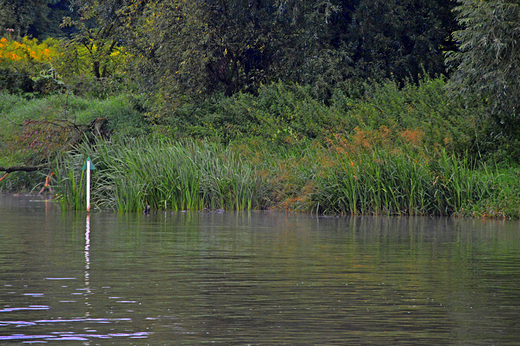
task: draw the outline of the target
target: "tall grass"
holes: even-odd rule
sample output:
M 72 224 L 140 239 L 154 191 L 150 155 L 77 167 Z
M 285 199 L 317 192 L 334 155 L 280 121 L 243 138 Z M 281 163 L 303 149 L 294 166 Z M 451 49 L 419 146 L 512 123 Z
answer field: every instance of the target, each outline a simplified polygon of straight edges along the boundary
M 501 172 L 482 164 L 478 165 L 443 152 L 438 157 L 429 157 L 420 152 L 375 147 L 370 150 L 345 152 L 333 146 L 326 148 L 313 144 L 301 143 L 290 148 L 259 143 L 227 146 L 206 141 L 194 142 L 133 140 L 128 142 L 98 142 L 94 145 L 83 145 L 56 162 L 56 169 L 62 206 L 74 209 L 84 209 L 84 186 L 81 168 L 87 156 L 91 157 L 97 168 L 92 177 L 92 203 L 94 207 L 124 211 L 139 211 L 149 205 L 154 209 L 186 210 L 219 209 L 247 210 L 274 207 L 322 214 L 345 215 L 450 215 L 488 217 L 520 217 L 520 185 L 517 172 Z
M 336 163 L 327 175 L 320 179 L 314 201 L 315 207 L 323 213 L 340 214 L 374 214 L 397 215 L 469 215 L 470 211 L 475 203 L 490 198 L 489 181 L 496 179 L 497 173 L 474 167 L 467 161 L 461 161 L 445 153 L 436 159 L 424 160 L 417 156 L 377 149 L 369 153 L 363 153 L 355 156 L 340 158 L 336 157 Z
M 84 171 L 81 169 L 84 163 L 84 161 L 82 157 L 78 155 L 64 155 L 60 155 L 56 158 L 54 171 L 56 175 L 58 198 L 60 204 L 64 209 L 81 210 L 86 208 L 86 192 L 84 186 Z
M 93 146 L 82 145 L 64 161 L 58 161 L 56 169 L 61 172 L 59 177 L 66 176 L 64 183 L 59 185 L 63 202 L 68 208 L 83 209 L 82 205 L 74 202 L 82 194 L 74 188 L 78 186 L 67 182 L 77 177 L 87 155 L 90 156 L 97 168 L 92 180 L 92 203 L 101 208 L 116 209 L 122 211 L 138 211 L 149 205 L 154 209 L 197 210 L 205 208 L 218 208 L 244 210 L 260 207 L 262 200 L 260 184 L 251 165 L 241 160 L 239 156 L 220 145 L 208 142 L 193 143 L 183 142 L 162 142 L 138 140 L 124 143 L 100 142 Z

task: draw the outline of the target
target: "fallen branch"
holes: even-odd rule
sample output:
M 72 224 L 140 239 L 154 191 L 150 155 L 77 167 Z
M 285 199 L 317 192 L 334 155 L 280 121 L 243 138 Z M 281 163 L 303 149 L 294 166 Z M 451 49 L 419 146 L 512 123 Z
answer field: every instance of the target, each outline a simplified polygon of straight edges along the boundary
M 4 167 L 0 167 L 0 172 L 4 172 L 9 173 L 17 171 L 22 171 L 29 172 L 42 170 L 50 168 L 50 164 L 41 164 L 43 165 L 33 166 L 18 166 Z

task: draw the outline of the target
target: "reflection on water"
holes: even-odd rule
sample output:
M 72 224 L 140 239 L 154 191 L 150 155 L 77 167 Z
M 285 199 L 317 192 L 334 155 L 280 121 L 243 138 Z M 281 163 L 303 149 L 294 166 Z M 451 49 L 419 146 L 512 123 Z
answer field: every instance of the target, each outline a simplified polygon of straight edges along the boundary
M 290 215 L 268 212 L 236 213 L 160 213 L 151 215 L 94 213 L 88 218 L 84 213 L 63 213 L 51 202 L 34 197 L 0 197 L 0 343 L 50 343 L 88 345 L 164 345 L 213 343 L 224 345 L 286 345 L 304 344 L 369 345 L 414 344 L 515 345 L 520 338 L 520 241 L 520 223 L 513 221 L 494 221 L 424 218 L 312 218 L 307 215 Z

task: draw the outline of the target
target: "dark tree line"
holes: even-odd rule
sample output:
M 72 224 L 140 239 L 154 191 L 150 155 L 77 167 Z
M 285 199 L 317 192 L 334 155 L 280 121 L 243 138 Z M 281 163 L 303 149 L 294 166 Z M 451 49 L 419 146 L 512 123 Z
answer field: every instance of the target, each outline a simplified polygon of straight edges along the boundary
M 59 28 L 64 16 L 75 16 L 70 11 L 68 0 L 0 0 L 0 37 L 10 35 L 16 38 L 27 36 L 41 40 L 50 37 L 64 37 L 69 35 L 72 30 Z M 14 30 L 12 32 L 8 29 Z
M 240 92 L 256 93 L 260 85 L 279 80 L 311 86 L 317 95 L 325 99 L 337 88 L 358 82 L 393 80 L 401 84 L 418 83 L 423 76 L 449 76 L 451 89 L 468 102 L 478 99 L 486 104 L 489 112 L 502 133 L 514 133 L 520 123 L 518 111 L 520 65 L 519 32 L 520 0 L 226 0 L 49 0 L 41 1 L 0 0 L 0 35 L 8 35 L 7 28 L 15 29 L 16 36 L 30 35 L 40 38 L 63 35 L 63 29 L 73 30 L 76 42 L 97 47 L 99 65 L 95 77 L 104 77 L 103 60 L 116 46 L 124 46 L 134 57 L 128 67 L 129 75 L 141 91 L 150 92 L 173 106 L 182 99 L 208 95 L 216 92 L 231 95 Z
M 454 13 L 455 1 L 391 0 L 325 0 L 321 1 L 299 0 L 249 0 L 161 1 L 149 1 L 117 2 L 121 7 L 122 20 L 129 26 L 124 41 L 139 57 L 139 73 L 147 77 L 149 84 L 164 91 L 172 87 L 195 94 L 220 91 L 228 95 L 241 91 L 254 92 L 261 84 L 280 80 L 313 86 L 324 97 L 339 84 L 355 79 L 380 81 L 390 79 L 403 83 L 407 81 L 418 82 L 424 74 L 434 76 L 446 73 L 443 52 L 456 49 L 451 34 L 459 28 Z
M 433 76 L 446 73 L 443 52 L 455 49 L 451 34 L 458 28 L 453 9 L 457 3 L 453 0 L 196 0 L 189 1 L 139 0 L 52 0 L 38 1 L 0 0 L 0 35 L 5 35 L 6 28 L 15 28 L 17 36 L 29 35 L 40 39 L 50 36 L 62 36 L 65 29 L 74 31 L 76 41 L 105 47 L 108 54 L 116 43 L 128 47 L 136 56 L 135 76 L 143 76 L 142 85 L 169 94 L 181 91 L 196 94 L 205 94 L 217 91 L 230 95 L 240 91 L 254 92 L 260 84 L 280 80 L 309 85 L 326 94 L 338 84 L 353 78 L 378 80 L 393 79 L 402 82 L 409 80 L 417 82 L 424 73 Z M 101 67 L 96 69 L 98 78 L 104 73 Z

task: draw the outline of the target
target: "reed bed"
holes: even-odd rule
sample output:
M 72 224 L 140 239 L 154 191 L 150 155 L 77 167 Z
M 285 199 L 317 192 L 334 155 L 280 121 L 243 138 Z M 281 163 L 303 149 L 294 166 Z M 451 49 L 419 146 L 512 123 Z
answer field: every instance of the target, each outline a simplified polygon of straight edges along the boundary
M 348 159 L 338 159 L 336 164 L 325 177 L 320 179 L 314 201 L 315 207 L 319 212 L 329 214 L 374 214 L 397 215 L 451 215 L 462 212 L 477 199 L 485 198 L 490 194 L 486 189 L 487 185 L 483 179 L 479 179 L 473 168 L 466 162 L 462 162 L 444 153 L 434 161 L 419 161 L 417 157 L 381 150 L 375 150 L 370 153 L 364 153 Z
M 340 215 L 430 215 L 472 217 L 519 217 L 520 188 L 519 173 L 511 170 L 501 172 L 484 164 L 471 162 L 466 159 L 460 159 L 443 151 L 433 155 L 409 148 L 402 149 L 373 147 L 369 150 L 339 150 L 335 147 L 323 148 L 310 145 L 305 147 L 274 154 L 266 153 L 264 158 L 258 166 L 268 176 L 266 184 L 269 188 L 269 197 L 275 205 L 282 208 L 319 214 Z
M 153 209 L 186 210 L 218 209 L 235 210 L 265 209 L 273 207 L 319 214 L 343 215 L 450 215 L 488 217 L 519 217 L 520 189 L 517 172 L 501 172 L 481 164 L 477 165 L 442 152 L 434 157 L 426 156 L 420 152 L 383 149 L 374 148 L 357 152 L 345 152 L 310 144 L 299 144 L 292 147 L 242 146 L 225 146 L 206 141 L 194 142 L 134 140 L 128 142 L 98 142 L 93 145 L 83 145 L 55 161 L 61 203 L 66 208 L 80 210 L 85 209 L 84 174 L 80 171 L 88 155 L 97 167 L 92 177 L 92 205 L 97 208 L 124 211 L 140 211 L 148 205 Z
M 200 210 L 204 208 L 247 210 L 260 207 L 262 200 L 260 185 L 254 170 L 249 163 L 242 161 L 238 155 L 216 144 L 208 142 L 193 143 L 183 142 L 158 142 L 142 140 L 133 140 L 129 142 L 99 142 L 94 145 L 83 145 L 67 155 L 67 159 L 60 158 L 56 163 L 56 170 L 59 174 L 59 191 L 62 204 L 70 209 L 84 209 L 84 192 L 77 189 L 82 181 L 81 168 L 88 155 L 98 169 L 93 173 L 91 196 L 93 205 L 101 209 L 113 209 L 121 211 L 139 211 L 148 206 L 155 209 L 190 210 Z

